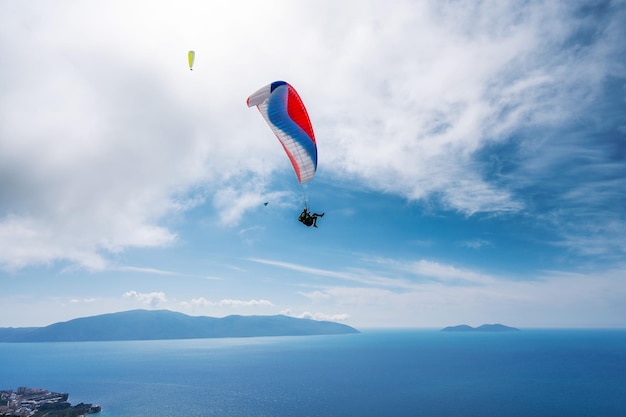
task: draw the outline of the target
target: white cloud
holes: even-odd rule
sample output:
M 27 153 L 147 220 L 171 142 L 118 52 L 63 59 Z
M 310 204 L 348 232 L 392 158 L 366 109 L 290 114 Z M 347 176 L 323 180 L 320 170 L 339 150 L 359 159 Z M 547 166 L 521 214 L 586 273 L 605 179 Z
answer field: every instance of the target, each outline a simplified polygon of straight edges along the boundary
M 203 297 L 199 297 L 197 298 L 193 298 L 189 304 L 190 304 L 193 306 L 200 306 L 215 305 L 207 299 Z M 186 302 L 183 304 L 187 304 Z
M 236 308 L 237 307 L 255 307 L 259 306 L 264 307 L 273 307 L 274 305 L 271 301 L 263 299 L 240 300 L 236 299 L 223 299 L 219 301 L 211 301 L 203 297 L 199 297 L 197 298 L 193 298 L 190 303 L 184 303 L 186 304 L 190 304 L 194 306 L 223 306 Z
M 432 278 L 444 284 L 487 285 L 494 282 L 498 279 L 490 275 L 470 270 L 426 260 L 418 260 L 420 261 L 411 262 L 403 265 L 399 264 L 399 268 L 420 277 Z
M 323 301 L 328 299 L 332 297 L 328 293 L 321 291 L 313 291 L 308 293 L 304 292 L 303 292 L 298 293 L 310 299 L 313 301 Z
M 253 258 L 248 259 L 253 262 L 269 265 L 296 271 L 312 275 L 326 276 L 339 278 L 344 279 L 352 279 L 351 274 L 336 271 L 317 268 L 286 262 L 271 260 L 267 259 Z
M 179 275 L 178 273 L 170 271 L 144 267 L 140 267 L 124 266 L 125 267 L 120 267 L 116 269 L 120 271 L 125 271 L 142 273 L 160 275 Z
M 96 301 L 96 298 L 74 298 L 70 300 L 70 303 L 92 303 Z
M 214 203 L 220 213 L 220 220 L 224 225 L 231 226 L 238 224 L 245 213 L 255 207 L 259 207 L 263 205 L 265 198 L 260 192 L 249 190 L 247 191 L 234 188 L 224 188 L 217 191 L 214 197 Z
M 266 299 L 251 299 L 247 300 L 237 299 L 231 299 L 225 298 L 217 301 L 209 299 L 205 297 L 196 297 L 188 301 L 183 301 L 177 304 L 176 308 L 181 310 L 190 314 L 197 314 L 218 317 L 236 314 L 249 314 L 253 311 L 271 311 L 276 307 L 274 303 Z
M 444 285 L 435 281 L 427 282 L 402 291 L 395 291 L 391 288 L 356 286 L 328 285 L 309 293 L 301 293 L 309 298 L 313 304 L 308 308 L 326 310 L 341 309 L 348 316 L 351 325 L 358 326 L 439 327 L 463 323 L 473 325 L 498 322 L 514 326 L 529 327 L 624 327 L 626 308 L 621 301 L 626 295 L 626 287 L 622 284 L 625 271 L 623 268 L 599 273 L 566 273 L 555 271 L 546 271 L 538 275 L 534 281 L 496 280 L 487 285 Z
M 276 143 L 266 147 L 258 137 L 259 115 L 244 106 L 247 95 L 273 78 L 291 79 L 307 103 L 323 152 L 326 175 L 413 200 L 438 199 L 444 207 L 469 215 L 481 212 L 516 212 L 530 207 L 518 194 L 520 183 L 542 184 L 547 170 L 533 171 L 546 157 L 561 163 L 568 155 L 556 151 L 561 138 L 521 139 L 517 183 L 491 181 L 475 158 L 486 146 L 508 142 L 512 134 L 528 128 L 548 128 L 584 115 L 608 75 L 623 76 L 623 7 L 601 22 L 604 28 L 592 42 L 576 44 L 575 36 L 589 25 L 589 18 L 575 16 L 572 2 L 427 2 L 397 1 L 392 8 L 381 2 L 272 2 L 273 6 L 252 1 L 222 4 L 188 2 L 143 4 L 114 1 L 50 4 L 13 3 L 0 5 L 0 53 L 8 64 L 0 68 L 0 195 L 0 267 L 16 269 L 30 265 L 69 262 L 91 270 L 108 269 L 110 256 L 129 248 L 160 247 L 174 244 L 180 238 L 167 219 L 206 202 L 212 204 L 222 225 L 236 226 L 247 212 L 266 201 L 259 177 L 290 168 Z M 186 69 L 185 54 L 189 48 L 197 51 L 196 71 Z M 298 33 L 298 42 L 285 42 L 285 33 Z
M 499 279 L 488 274 L 424 259 L 415 261 L 399 260 L 387 258 L 362 256 L 361 262 L 368 265 L 355 268 L 345 268 L 341 270 L 320 269 L 286 262 L 252 258 L 251 261 L 299 272 L 309 276 L 314 276 L 338 279 L 374 287 L 390 288 L 396 290 L 414 289 L 430 282 L 434 282 L 444 285 L 487 285 Z M 322 293 L 315 293 L 317 297 L 321 297 Z
M 487 240 L 483 239 L 472 239 L 474 240 L 470 240 L 459 242 L 459 245 L 465 247 L 473 249 L 480 249 L 486 246 L 490 246 L 491 242 Z
M 260 306 L 271 307 L 275 305 L 271 302 L 263 299 L 257 300 L 248 300 L 246 301 L 244 300 L 228 299 L 224 299 L 219 301 L 216 305 L 222 306 L 239 307 Z
M 317 312 L 317 313 L 304 312 L 297 314 L 292 313 L 290 309 L 287 309 L 280 312 L 280 314 L 293 317 L 321 321 L 332 321 L 336 322 L 348 320 L 350 316 L 347 314 L 326 314 Z
M 150 305 L 150 307 L 155 308 L 161 304 L 167 302 L 167 298 L 163 292 L 140 293 L 133 290 L 127 292 L 123 294 L 123 297 L 137 300 L 141 303 Z

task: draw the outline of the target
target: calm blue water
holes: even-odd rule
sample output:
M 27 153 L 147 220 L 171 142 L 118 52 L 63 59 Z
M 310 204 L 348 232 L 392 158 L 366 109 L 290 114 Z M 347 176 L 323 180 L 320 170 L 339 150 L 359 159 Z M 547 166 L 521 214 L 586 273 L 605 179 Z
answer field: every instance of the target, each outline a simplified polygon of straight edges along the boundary
M 526 416 L 626 416 L 626 330 L 526 330 L 516 333 L 497 334 L 481 333 L 445 333 L 433 330 L 371 331 L 353 335 L 305 337 L 124 342 L 14 344 L 0 344 L 0 389 L 15 389 L 20 385 L 70 393 L 70 402 L 98 403 L 104 407 L 100 417 L 309 416 L 440 416 Z

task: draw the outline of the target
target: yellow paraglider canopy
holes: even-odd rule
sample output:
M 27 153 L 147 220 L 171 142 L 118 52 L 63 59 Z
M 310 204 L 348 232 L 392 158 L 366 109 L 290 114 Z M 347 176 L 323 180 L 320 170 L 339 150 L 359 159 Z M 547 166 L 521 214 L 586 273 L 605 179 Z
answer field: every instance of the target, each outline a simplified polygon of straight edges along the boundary
M 193 70 L 193 66 L 195 58 L 195 51 L 191 50 L 188 53 L 188 61 L 190 69 L 191 70 Z

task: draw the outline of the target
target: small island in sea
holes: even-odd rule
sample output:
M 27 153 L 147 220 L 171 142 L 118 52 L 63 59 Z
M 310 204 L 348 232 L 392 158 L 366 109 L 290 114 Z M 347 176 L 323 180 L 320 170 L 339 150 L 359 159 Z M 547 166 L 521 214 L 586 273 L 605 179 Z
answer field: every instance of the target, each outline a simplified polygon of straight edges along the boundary
M 0 416 L 64 417 L 76 417 L 98 413 L 102 410 L 99 405 L 79 403 L 73 406 L 67 401 L 70 394 L 52 392 L 46 389 L 36 388 L 19 387 L 15 392 L 11 389 L 5 390 L 0 390 Z
M 506 326 L 501 324 L 484 324 L 477 327 L 473 327 L 466 325 L 448 326 L 441 330 L 447 332 L 513 332 L 520 331 L 518 328 Z
M 263 316 L 243 316 L 235 315 L 219 318 L 203 316 L 189 316 L 185 314 L 168 310 L 133 310 L 81 318 L 57 323 L 44 327 L 22 328 L 0 328 L 0 343 L 58 342 L 109 341 L 156 340 L 244 337 L 291 336 L 334 335 L 353 333 L 360 333 L 356 329 L 340 323 L 292 317 L 283 315 Z

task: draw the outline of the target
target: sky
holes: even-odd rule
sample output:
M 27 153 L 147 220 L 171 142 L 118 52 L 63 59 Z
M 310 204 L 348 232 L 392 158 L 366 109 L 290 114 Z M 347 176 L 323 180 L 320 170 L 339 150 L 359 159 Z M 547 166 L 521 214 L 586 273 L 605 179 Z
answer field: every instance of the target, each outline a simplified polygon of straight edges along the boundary
M 283 315 L 341 322 L 358 328 L 397 327 L 433 328 L 461 324 L 501 323 L 518 327 L 626 327 L 626 1 L 516 0 L 454 1 L 398 0 L 391 3 L 371 0 L 227 1 L 30 0 L 0 4 L 0 327 L 43 326 L 80 317 L 136 309 L 168 309 L 196 316 Z M 248 95 L 276 80 L 286 80 L 298 90 L 311 118 L 318 146 L 318 169 L 313 181 L 300 185 L 280 144 L 255 108 L 245 106 Z M 307 228 L 296 220 L 306 202 L 314 212 L 325 212 L 315 228 Z M 187 65 L 187 51 L 197 52 L 193 72 Z

